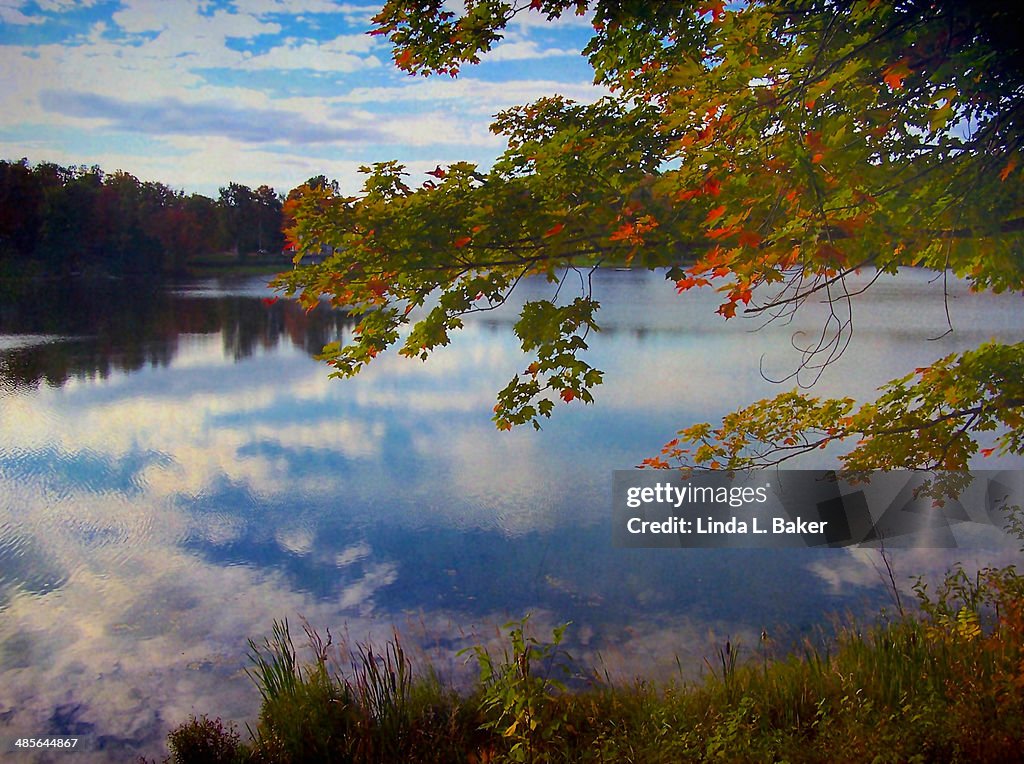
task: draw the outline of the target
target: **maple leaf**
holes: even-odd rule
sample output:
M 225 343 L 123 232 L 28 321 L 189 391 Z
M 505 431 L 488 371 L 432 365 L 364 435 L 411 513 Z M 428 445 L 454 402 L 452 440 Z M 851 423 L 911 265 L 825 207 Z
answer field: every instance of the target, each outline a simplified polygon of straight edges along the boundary
M 725 205 L 720 205 L 710 211 L 705 219 L 704 223 L 710 223 L 716 220 L 720 217 L 725 213 L 726 209 Z
M 905 57 L 886 68 L 883 73 L 883 80 L 892 92 L 902 88 L 904 79 L 911 73 L 907 58 Z
M 999 174 L 999 177 L 1001 181 L 1005 182 L 1017 165 L 1018 159 L 1016 155 L 1012 155 L 1007 164 Z
M 716 239 L 729 237 L 737 232 L 738 228 L 737 226 L 725 226 L 722 227 L 711 229 L 706 234 L 709 238 Z
M 711 283 L 706 278 L 700 277 L 686 277 L 676 281 L 677 292 L 681 293 L 695 287 L 707 286 Z
M 740 246 L 758 247 L 761 242 L 761 237 L 755 232 L 748 230 L 744 230 L 739 233 L 738 242 Z
M 658 457 L 648 457 L 643 460 L 639 466 L 642 468 L 650 467 L 656 469 L 667 469 L 671 466 L 666 461 Z
M 563 401 L 567 402 L 571 402 L 576 396 L 575 391 L 570 388 L 565 388 L 560 392 L 560 397 Z
M 752 292 L 749 286 L 743 285 L 745 286 L 737 286 L 730 295 L 730 300 L 737 300 L 742 301 L 745 305 L 749 304 L 752 298 Z
M 398 54 L 395 59 L 396 65 L 400 68 L 406 70 L 410 69 L 413 62 L 413 55 L 411 49 L 406 48 L 399 53 Z
M 825 147 L 821 140 L 821 135 L 820 131 L 809 131 L 805 137 L 805 143 L 812 153 L 811 162 L 817 164 L 823 160 L 825 152 Z
M 388 283 L 384 280 L 380 278 L 372 278 L 367 283 L 367 289 L 374 295 L 379 298 L 384 296 L 388 288 Z
M 633 223 L 627 222 L 622 225 L 608 237 L 612 241 L 616 241 L 630 239 L 635 233 L 635 227 Z
M 779 5 L 702 0 L 685 10 L 702 34 L 682 34 L 680 24 L 653 24 L 643 3 L 608 3 L 606 18 L 593 20 L 596 77 L 613 96 L 589 107 L 552 96 L 498 115 L 495 132 L 509 139 L 500 170 L 484 178 L 454 163 L 447 170 L 480 181 L 449 188 L 449 199 L 407 189 L 397 162 L 370 167 L 365 197 L 334 201 L 312 189 L 286 208 L 301 239 L 338 245 L 337 271 L 359 286 L 369 277 L 348 271 L 355 260 L 393 285 L 377 302 L 403 309 L 402 295 L 438 291 L 460 310 L 481 290 L 493 301 L 523 270 L 555 275 L 575 258 L 618 247 L 645 269 L 668 266 L 679 292 L 709 283 L 721 284 L 719 316 L 759 310 L 751 298 L 754 283 L 767 304 L 772 281 L 786 285 L 782 301 L 795 307 L 852 263 L 869 262 L 891 250 L 886 264 L 949 267 L 976 288 L 1021 291 L 1020 269 L 1009 267 L 1024 235 L 1018 220 L 1021 129 L 1013 117 L 1019 100 L 1004 66 L 980 66 L 981 61 L 1013 61 L 1018 45 L 977 33 L 1007 20 L 997 4 L 974 3 L 970 15 L 949 12 L 950 3 L 915 3 L 913 13 L 892 11 L 892 3 L 802 3 L 800 13 L 779 12 Z M 409 72 L 452 74 L 499 38 L 510 15 L 440 12 L 441 1 L 388 0 L 374 32 L 391 35 L 397 63 Z M 846 408 L 803 408 L 791 397 L 763 402 L 702 436 L 707 449 L 691 461 L 732 466 L 742 460 L 739 449 L 761 447 L 750 427 L 779 424 L 762 462 L 770 462 L 774 445 L 799 446 L 867 434 L 847 423 L 834 435 Z M 965 385 L 952 385 L 959 398 L 949 399 L 937 372 L 929 372 L 913 395 L 891 402 L 878 420 L 903 429 L 908 410 L 926 419 L 930 402 L 973 410 Z M 938 453 L 935 430 L 924 424 L 919 441 L 868 437 L 853 464 L 888 467 Z M 1004 348 L 973 370 L 986 395 L 1017 401 L 1016 381 L 1024 377 L 1024 351 Z M 576 380 L 574 354 L 538 356 L 552 399 L 590 400 L 589 385 Z M 542 386 L 528 369 L 504 398 L 506 408 L 493 418 L 501 429 L 530 421 Z M 554 314 L 522 325 L 531 343 L 541 334 L 572 343 L 584 324 Z M 954 125 L 970 113 L 974 135 L 992 135 L 984 150 L 959 154 L 930 150 L 936 136 L 967 142 Z M 589 5 L 579 0 L 475 2 L 468 7 L 540 10 L 542 16 Z M 999 421 L 963 424 L 964 444 L 974 430 L 1006 425 L 1016 438 L 1024 427 L 1024 408 L 1009 410 L 984 404 Z M 289 281 L 308 290 L 310 308 L 326 290 L 333 300 L 344 294 L 319 269 Z M 563 232 L 569 204 L 576 248 L 542 246 Z M 590 183 L 574 162 L 600 167 L 602 183 Z M 967 445 L 947 443 L 951 466 L 963 463 Z M 478 222 L 486 221 L 486 250 L 470 243 Z M 372 243 L 358 238 L 359 230 L 375 226 L 388 233 Z M 972 178 L 972 187 L 950 196 L 950 177 Z M 424 181 L 437 188 L 450 174 L 438 165 Z M 920 173 L 922 156 L 934 157 L 936 172 Z M 949 199 L 963 207 L 963 223 L 954 223 Z M 464 265 L 481 281 L 466 285 Z M 705 197 L 709 203 L 689 210 L 686 203 Z M 643 240 L 657 226 L 657 242 Z M 969 457 L 987 452 L 973 444 Z
M 712 196 L 718 196 L 721 191 L 721 182 L 714 178 L 710 177 L 704 181 L 702 189 L 703 192 Z

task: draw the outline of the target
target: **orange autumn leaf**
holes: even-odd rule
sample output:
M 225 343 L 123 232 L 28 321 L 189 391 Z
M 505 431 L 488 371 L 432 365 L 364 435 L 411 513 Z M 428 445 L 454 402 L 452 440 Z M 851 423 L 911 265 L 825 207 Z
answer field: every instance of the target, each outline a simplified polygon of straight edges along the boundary
M 703 193 L 713 196 L 718 196 L 721 191 L 721 182 L 710 176 L 704 183 L 702 189 Z
M 723 304 L 715 311 L 727 319 L 734 317 L 736 313 L 736 302 L 730 301 Z
M 811 162 L 817 164 L 823 160 L 825 153 L 825 147 L 822 142 L 820 131 L 808 131 L 805 137 L 805 144 L 812 151 Z
M 720 21 L 724 15 L 725 11 L 725 4 L 724 0 L 714 0 L 711 2 L 706 2 L 697 8 L 700 15 L 704 15 L 710 13 L 714 22 Z
M 883 80 L 892 92 L 901 89 L 904 80 L 911 72 L 905 57 L 886 68 L 883 73 Z
M 761 242 L 761 237 L 755 232 L 747 230 L 742 230 L 739 235 L 738 242 L 740 246 L 758 247 Z
M 695 287 L 707 286 L 711 283 L 706 278 L 700 277 L 686 277 L 675 281 L 678 294 Z
M 454 247 L 459 248 L 464 247 L 472 241 L 472 236 L 463 236 L 453 242 Z
M 561 391 L 560 396 L 563 401 L 567 402 L 571 402 L 576 396 L 575 392 L 570 388 L 566 388 Z
M 720 217 L 725 213 L 726 209 L 725 205 L 720 205 L 710 211 L 705 219 L 704 223 L 710 223 L 716 220 Z
M 640 468 L 650 467 L 656 469 L 669 469 L 670 466 L 668 462 L 658 457 L 649 457 L 642 460 Z
M 399 68 L 408 69 L 412 63 L 413 59 L 412 51 L 407 48 L 400 53 L 395 59 L 396 64 Z
M 1000 180 L 1005 182 L 1008 177 L 1016 167 L 1018 162 L 1017 156 L 1013 155 L 1010 159 L 1005 167 L 999 174 Z
M 622 225 L 614 232 L 610 235 L 609 239 L 612 241 L 617 241 L 631 238 L 635 233 L 635 227 L 633 223 L 627 222 Z
M 544 233 L 542 237 L 546 238 L 554 236 L 561 232 L 565 227 L 565 223 L 557 223 Z
M 707 232 L 707 236 L 712 239 L 726 238 L 737 232 L 737 226 L 725 226 L 723 227 L 715 228 L 711 229 Z
M 841 250 L 828 243 L 824 243 L 817 249 L 816 257 L 824 261 L 844 265 L 847 263 L 847 255 Z
M 796 246 L 789 252 L 781 256 L 779 260 L 779 264 L 781 268 L 786 269 L 794 267 L 800 258 L 800 246 Z

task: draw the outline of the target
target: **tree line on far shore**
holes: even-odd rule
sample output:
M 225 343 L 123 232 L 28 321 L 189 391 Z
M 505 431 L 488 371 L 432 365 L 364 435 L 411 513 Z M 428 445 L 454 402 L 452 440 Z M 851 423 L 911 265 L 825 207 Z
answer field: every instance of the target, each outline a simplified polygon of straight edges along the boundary
M 33 165 L 25 158 L 17 161 L 0 160 L 0 276 L 39 275 L 64 276 L 83 273 L 121 275 L 183 272 L 191 261 L 214 252 L 233 252 L 240 262 L 257 253 L 280 253 L 283 247 L 282 218 L 283 196 L 265 184 L 255 189 L 233 182 L 222 188 L 217 199 L 176 190 L 160 182 L 142 181 L 122 169 L 109 174 L 97 166 L 62 166 L 44 161 Z

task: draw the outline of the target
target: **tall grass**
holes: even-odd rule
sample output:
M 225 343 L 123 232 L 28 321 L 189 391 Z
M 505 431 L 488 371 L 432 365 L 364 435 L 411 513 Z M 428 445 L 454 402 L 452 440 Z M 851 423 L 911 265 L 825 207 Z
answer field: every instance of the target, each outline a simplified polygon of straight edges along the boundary
M 729 641 L 720 648 L 703 682 L 617 685 L 595 678 L 582 688 L 570 691 L 554 675 L 571 669 L 560 646 L 565 626 L 546 642 L 529 635 L 527 620 L 507 624 L 507 648 L 496 657 L 480 646 L 469 651 L 481 672 L 475 689 L 458 694 L 429 669 L 415 672 L 397 635 L 379 651 L 364 643 L 334 654 L 330 632 L 325 640 L 307 626 L 306 635 L 315 658 L 306 666 L 298 662 L 287 622 L 275 623 L 270 639 L 250 644 L 253 676 L 264 701 L 251 744 L 226 746 L 224 759 L 188 758 L 183 741 L 194 751 L 219 750 L 216 745 L 197 745 L 196 738 L 217 733 L 216 723 L 191 721 L 173 733 L 170 742 L 175 761 L 338 762 L 664 762 L 707 761 L 752 762 L 1024 762 L 1024 578 L 1011 568 L 983 571 L 972 577 L 956 570 L 933 592 L 918 585 L 918 613 L 875 624 L 846 623 L 826 648 L 806 643 L 802 652 L 769 661 L 762 645 L 761 656 Z
M 251 676 L 264 699 L 256 729 L 250 731 L 253 741 L 251 760 L 265 762 L 337 761 L 344 762 L 457 761 L 477 733 L 475 720 L 462 719 L 464 705 L 454 690 L 447 688 L 431 670 L 414 678 L 411 663 L 396 632 L 380 651 L 367 643 L 345 644 L 332 652 L 333 638 L 329 630 L 325 639 L 307 624 L 303 626 L 314 660 L 303 667 L 297 660 L 288 621 L 274 623 L 271 637 L 259 645 L 250 640 Z

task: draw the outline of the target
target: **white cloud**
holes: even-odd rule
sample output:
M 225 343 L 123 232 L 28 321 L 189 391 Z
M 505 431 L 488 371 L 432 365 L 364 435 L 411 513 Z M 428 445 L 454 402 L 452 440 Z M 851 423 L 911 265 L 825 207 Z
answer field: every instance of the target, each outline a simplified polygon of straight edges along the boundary
M 382 66 L 381 60 L 371 52 L 380 47 L 370 38 L 364 35 L 343 35 L 325 43 L 307 40 L 286 40 L 284 44 L 276 46 L 264 53 L 245 58 L 235 67 L 242 70 L 310 70 L 337 73 L 349 73 Z
M 251 13 L 235 13 L 219 10 L 210 15 L 201 14 L 196 2 L 165 2 L 161 0 L 124 0 L 121 8 L 112 15 L 112 21 L 124 31 L 130 34 L 156 32 L 165 37 L 164 43 L 170 49 L 177 49 L 179 55 L 184 53 L 207 52 L 210 45 L 221 46 L 227 39 L 249 38 L 265 34 L 278 34 L 281 30 L 280 24 L 262 21 Z
M 351 17 L 370 17 L 381 9 L 376 5 L 363 5 L 333 2 L 335 0 L 236 0 L 235 4 L 240 12 L 260 17 L 275 14 L 280 14 L 292 16 L 301 16 L 307 14 L 338 14 Z
M 520 41 L 507 41 L 497 44 L 487 55 L 487 60 L 493 62 L 535 59 L 566 56 L 579 56 L 579 50 L 553 47 L 542 48 L 536 41 L 528 40 Z
M 33 16 L 28 16 L 20 10 L 26 3 L 21 0 L 0 0 L 0 24 L 9 24 L 17 26 L 40 24 L 44 23 L 44 19 Z
M 557 94 L 582 103 L 592 102 L 607 94 L 607 90 L 598 87 L 588 82 L 568 82 L 553 80 L 511 80 L 498 82 L 482 80 L 471 76 L 463 76 L 453 80 L 435 77 L 405 81 L 402 85 L 352 88 L 348 93 L 337 97 L 337 101 L 358 103 L 433 102 L 444 103 L 457 102 L 463 104 L 465 109 L 478 113 L 492 114 L 496 111 L 516 104 L 527 103 L 547 95 Z
M 275 534 L 275 539 L 282 549 L 297 556 L 303 556 L 310 553 L 315 539 L 312 528 L 304 526 L 279 528 Z
M 36 3 L 42 11 L 57 13 L 61 13 L 78 8 L 89 7 L 95 6 L 99 0 L 36 0 Z
M 466 159 L 485 163 L 504 146 L 487 128 L 493 114 L 503 108 L 555 92 L 586 102 L 603 94 L 588 83 L 522 79 L 503 82 L 484 82 L 470 74 L 452 82 L 440 77 L 410 80 L 388 70 L 389 43 L 363 33 L 375 5 L 319 1 L 243 0 L 226 9 L 195 1 L 127 0 L 107 17 L 99 17 L 68 44 L 0 46 L 0 69 L 6 73 L 0 128 L 20 136 L 1 145 L 7 155 L 69 164 L 96 163 L 107 169 L 124 169 L 145 180 L 159 180 L 175 187 L 212 194 L 229 180 L 288 189 L 317 173 L 335 175 L 353 192 L 361 181 L 353 170 L 362 164 L 397 158 L 429 168 L 438 162 Z M 265 77 L 304 71 L 306 78 L 332 77 L 340 81 L 336 92 L 320 97 L 280 98 Z M 563 46 L 537 43 L 517 21 L 494 55 L 496 61 L 563 54 Z M 25 22 L 36 21 L 23 4 L 0 0 L 0 11 Z M 307 38 L 310 28 L 327 19 L 336 27 L 332 38 L 321 43 Z M 212 84 L 209 72 L 246 72 L 245 85 Z M 374 82 L 396 84 L 365 86 L 358 74 L 376 70 Z M 251 50 L 235 45 L 238 40 L 258 40 Z M 56 0 L 49 6 L 55 13 L 71 5 Z

